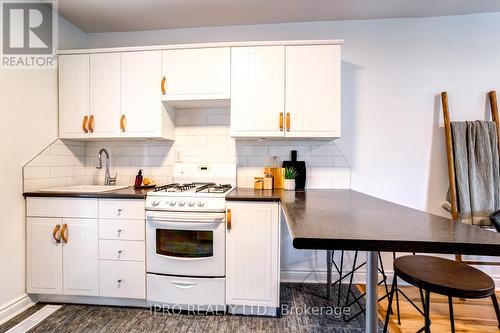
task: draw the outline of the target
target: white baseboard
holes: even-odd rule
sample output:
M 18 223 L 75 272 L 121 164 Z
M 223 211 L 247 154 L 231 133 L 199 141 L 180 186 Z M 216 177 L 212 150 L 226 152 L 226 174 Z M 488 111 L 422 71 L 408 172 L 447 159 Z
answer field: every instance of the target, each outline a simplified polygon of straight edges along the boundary
M 19 297 L 4 305 L 0 309 L 0 324 L 2 324 L 24 311 L 32 306 L 37 303 L 36 297 L 35 299 L 26 294 Z
M 327 277 L 326 271 L 314 271 L 292 270 L 281 270 L 281 279 L 280 277 L 281 282 L 300 283 L 326 283 Z M 364 270 L 360 270 L 353 276 L 353 283 L 358 284 L 366 284 L 366 274 Z M 495 281 L 496 289 L 500 289 L 500 275 L 491 276 L 494 281 Z M 393 275 L 393 271 L 386 270 L 386 274 L 388 278 L 388 285 L 392 282 Z M 332 276 L 332 281 L 338 280 L 339 275 L 335 272 Z M 403 285 L 407 284 L 403 281 L 399 281 L 398 283 Z M 344 280 L 343 284 L 344 283 L 348 284 L 348 280 Z

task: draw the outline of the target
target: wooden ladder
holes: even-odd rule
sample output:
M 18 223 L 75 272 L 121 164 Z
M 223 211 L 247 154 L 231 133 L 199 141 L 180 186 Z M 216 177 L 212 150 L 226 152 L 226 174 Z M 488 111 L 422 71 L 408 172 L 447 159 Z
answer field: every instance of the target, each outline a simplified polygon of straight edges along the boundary
M 449 186 L 451 210 L 451 215 L 452 219 L 458 222 L 459 218 L 459 215 L 457 203 L 457 197 L 456 178 L 454 164 L 453 142 L 450 117 L 448 100 L 448 96 L 447 92 L 442 92 L 441 95 L 442 107 L 444 116 L 445 134 L 447 157 L 448 164 Z M 498 149 L 500 154 L 500 121 L 498 113 L 498 108 L 496 91 L 490 91 L 488 94 L 490 103 L 492 120 L 496 123 L 498 142 Z M 461 254 L 457 254 L 455 257 L 457 261 L 473 265 L 485 265 L 500 266 L 500 262 L 469 261 L 464 261 Z

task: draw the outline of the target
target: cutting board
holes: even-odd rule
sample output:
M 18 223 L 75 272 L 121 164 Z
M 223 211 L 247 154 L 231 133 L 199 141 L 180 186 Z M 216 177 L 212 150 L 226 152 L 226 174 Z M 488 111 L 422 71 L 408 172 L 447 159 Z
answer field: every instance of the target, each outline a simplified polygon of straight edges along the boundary
M 297 177 L 295 179 L 296 186 L 296 190 L 302 190 L 305 188 L 306 178 L 306 168 L 305 161 L 297 161 L 297 151 L 292 149 L 291 154 L 291 161 L 283 161 L 283 168 L 288 168 L 293 167 L 298 173 Z

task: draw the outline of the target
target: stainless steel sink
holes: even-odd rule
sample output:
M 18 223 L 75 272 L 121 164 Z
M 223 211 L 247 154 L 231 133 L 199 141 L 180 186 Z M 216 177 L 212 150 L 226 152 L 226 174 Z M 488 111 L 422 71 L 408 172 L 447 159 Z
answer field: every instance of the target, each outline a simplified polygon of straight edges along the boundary
M 39 191 L 46 192 L 61 192 L 82 193 L 92 193 L 105 192 L 117 190 L 126 188 L 129 186 L 116 186 L 94 185 L 72 185 L 70 186 L 66 186 L 50 188 L 42 189 Z

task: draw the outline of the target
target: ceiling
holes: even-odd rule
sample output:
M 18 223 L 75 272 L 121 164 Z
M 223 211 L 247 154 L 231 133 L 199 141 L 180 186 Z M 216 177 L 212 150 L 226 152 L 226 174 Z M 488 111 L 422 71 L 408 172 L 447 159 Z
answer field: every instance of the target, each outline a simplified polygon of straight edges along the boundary
M 124 0 L 58 0 L 59 12 L 68 20 L 86 32 L 107 32 L 153 30 L 192 27 L 238 25 L 314 21 L 391 18 L 457 15 L 500 11 L 500 0 L 333 0 Z

